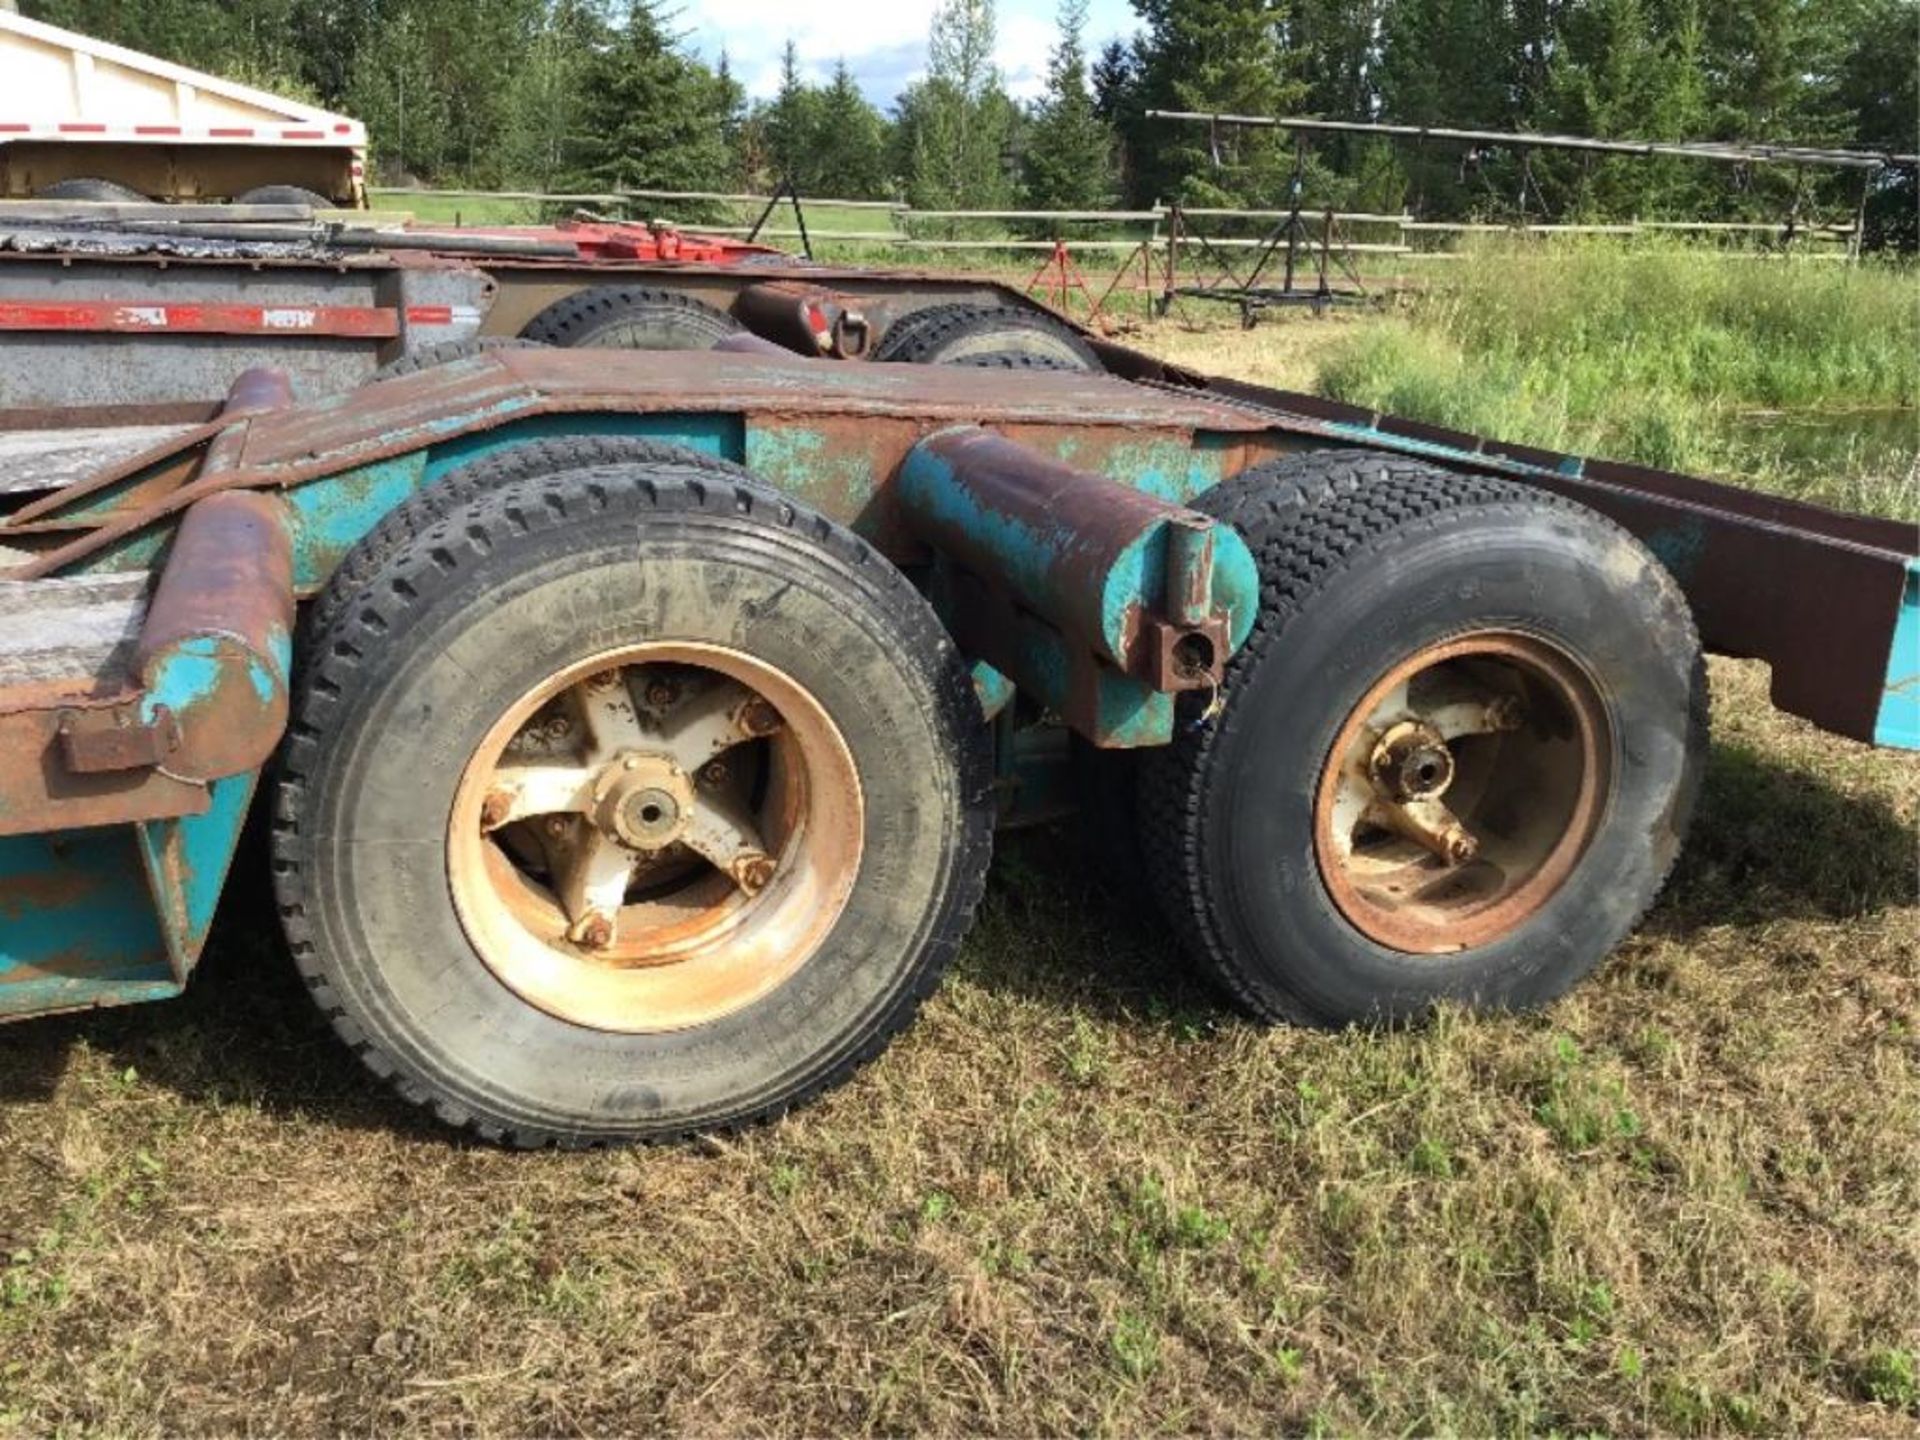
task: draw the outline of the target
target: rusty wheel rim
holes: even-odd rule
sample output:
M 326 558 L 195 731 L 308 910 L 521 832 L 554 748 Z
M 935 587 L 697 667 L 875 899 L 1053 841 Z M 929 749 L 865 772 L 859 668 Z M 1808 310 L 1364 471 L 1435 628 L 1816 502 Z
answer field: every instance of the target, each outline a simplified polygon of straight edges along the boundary
M 1612 742 L 1605 706 L 1596 683 L 1571 655 L 1536 636 L 1484 630 L 1427 646 L 1389 670 L 1351 711 L 1328 754 L 1316 791 L 1314 834 L 1316 861 L 1333 902 L 1349 923 L 1383 946 L 1408 953 L 1445 954 L 1483 946 L 1505 937 L 1529 920 L 1560 890 L 1593 841 L 1609 789 Z
M 538 1009 L 585 1027 L 629 1033 L 674 1030 L 707 1023 L 751 1005 L 791 978 L 819 948 L 846 906 L 860 865 L 865 805 L 852 756 L 838 728 L 816 698 L 788 674 L 740 651 L 708 644 L 655 642 L 605 652 L 567 668 L 527 692 L 490 728 L 465 767 L 448 820 L 449 882 L 457 914 L 479 957 L 501 982 Z

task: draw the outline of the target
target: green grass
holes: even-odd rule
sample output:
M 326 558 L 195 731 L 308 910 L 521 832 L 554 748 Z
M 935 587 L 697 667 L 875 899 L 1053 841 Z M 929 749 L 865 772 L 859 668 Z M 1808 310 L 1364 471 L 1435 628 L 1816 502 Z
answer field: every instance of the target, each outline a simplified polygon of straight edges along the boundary
M 1403 415 L 1522 442 L 1688 471 L 1737 477 L 1776 491 L 1907 518 L 1920 518 L 1920 490 L 1912 471 L 1920 398 L 1920 278 L 1910 267 L 1734 257 L 1701 248 L 1602 243 L 1484 249 L 1440 277 L 1386 322 L 1361 326 L 1320 359 L 1317 385 L 1328 395 Z M 1859 443 L 1842 424 L 1828 434 L 1778 422 L 1780 412 L 1802 417 L 1872 410 L 1872 443 Z

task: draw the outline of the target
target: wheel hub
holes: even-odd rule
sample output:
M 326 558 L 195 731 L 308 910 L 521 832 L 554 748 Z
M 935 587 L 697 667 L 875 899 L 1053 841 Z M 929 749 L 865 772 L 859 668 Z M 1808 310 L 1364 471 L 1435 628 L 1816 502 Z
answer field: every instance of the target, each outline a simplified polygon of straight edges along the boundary
M 1315 855 L 1332 901 L 1350 923 L 1383 946 L 1414 953 L 1449 953 L 1496 941 L 1537 913 L 1569 875 L 1595 832 L 1608 782 L 1610 746 L 1606 708 L 1582 667 L 1560 649 L 1534 637 L 1481 631 L 1426 647 L 1391 669 L 1354 707 L 1332 745 L 1315 796 Z
M 852 890 L 863 842 L 861 787 L 843 738 L 817 699 L 787 675 L 737 651 L 713 645 L 651 643 L 583 661 L 535 687 L 494 725 L 467 766 L 449 823 L 448 865 L 456 907 L 479 956 L 503 982 L 543 1010 L 595 1028 L 644 1032 L 702 1023 L 748 1003 L 793 973 L 830 931 Z
M 656 851 L 680 840 L 695 809 L 694 788 L 685 774 L 668 755 L 628 753 L 602 770 L 594 785 L 592 817 L 597 830 L 627 847 L 639 851 Z

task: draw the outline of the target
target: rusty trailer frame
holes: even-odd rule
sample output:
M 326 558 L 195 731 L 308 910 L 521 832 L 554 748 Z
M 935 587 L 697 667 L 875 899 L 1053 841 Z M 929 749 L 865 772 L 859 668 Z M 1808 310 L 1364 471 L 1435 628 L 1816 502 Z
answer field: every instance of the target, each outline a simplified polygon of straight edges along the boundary
M 1680 580 L 1709 648 L 1768 661 L 1779 706 L 1852 739 L 1920 748 L 1920 571 L 1912 529 L 1656 471 L 1504 445 L 1314 399 L 1169 369 L 1117 345 L 1100 347 L 1111 375 L 1002 373 L 964 368 L 820 363 L 750 347 L 723 354 L 502 350 L 298 406 L 279 377 L 248 375 L 218 415 L 37 493 L 1 495 L 0 667 L 0 1018 L 177 994 L 197 957 L 259 776 L 286 723 L 295 602 L 316 595 L 351 548 L 400 502 L 474 459 L 547 437 L 578 435 L 648 436 L 726 460 L 854 530 L 922 584 L 970 660 L 983 710 L 1010 725 L 1017 692 L 1098 747 L 1152 746 L 1171 737 L 1178 694 L 1218 686 L 1228 657 L 1247 636 L 1259 595 L 1253 561 L 1241 537 L 1186 507 L 1198 495 L 1259 461 L 1302 450 L 1357 446 L 1422 457 L 1462 472 L 1503 475 L 1580 500 L 1636 533 Z

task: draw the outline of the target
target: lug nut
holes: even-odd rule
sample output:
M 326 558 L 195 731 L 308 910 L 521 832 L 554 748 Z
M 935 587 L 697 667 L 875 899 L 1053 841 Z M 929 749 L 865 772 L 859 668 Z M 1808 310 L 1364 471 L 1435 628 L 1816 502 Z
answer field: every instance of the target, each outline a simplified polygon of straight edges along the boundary
M 505 790 L 496 790 L 487 794 L 483 802 L 480 819 L 484 829 L 493 829 L 505 823 L 511 808 L 511 797 Z
M 772 880 L 775 870 L 775 862 L 768 856 L 759 855 L 741 858 L 734 863 L 734 875 L 741 888 L 750 895 L 759 892 Z
M 698 773 L 698 779 L 702 784 L 712 787 L 723 785 L 729 777 L 729 771 L 725 761 L 714 759 L 703 766 Z
M 648 684 L 645 693 L 646 704 L 655 709 L 664 709 L 672 705 L 678 696 L 678 688 L 668 681 L 656 680 Z
M 610 918 L 600 912 L 592 912 L 575 927 L 573 937 L 578 944 L 586 948 L 603 949 L 611 944 L 613 936 L 613 924 Z
M 744 703 L 738 715 L 739 726 L 749 735 L 760 736 L 770 734 L 781 727 L 782 721 L 777 709 L 763 698 L 756 697 Z
M 1456 826 L 1445 837 L 1446 858 L 1449 864 L 1456 865 L 1464 864 L 1473 859 L 1478 849 L 1477 841 L 1462 829 Z
M 557 815 L 549 818 L 546 824 L 547 833 L 555 837 L 565 836 L 567 829 L 567 824 L 564 818 Z

